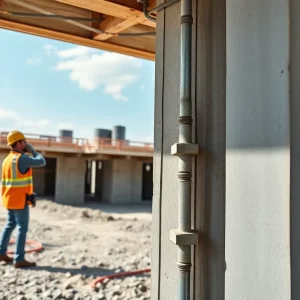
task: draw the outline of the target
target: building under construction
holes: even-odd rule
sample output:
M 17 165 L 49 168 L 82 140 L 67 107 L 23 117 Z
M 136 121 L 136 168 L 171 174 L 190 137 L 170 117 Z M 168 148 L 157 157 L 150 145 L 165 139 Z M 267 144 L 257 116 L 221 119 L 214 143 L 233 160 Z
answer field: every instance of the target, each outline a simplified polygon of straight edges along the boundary
M 47 163 L 45 167 L 33 169 L 34 187 L 37 196 L 51 198 L 58 203 L 74 205 L 79 205 L 87 201 L 102 202 L 116 204 L 128 204 L 139 203 L 152 200 L 153 182 L 153 144 L 126 140 L 125 127 L 116 125 L 112 130 L 106 129 L 95 129 L 94 139 L 75 138 L 71 130 L 61 130 L 57 136 L 26 134 L 28 143 L 32 143 L 35 148 L 45 156 Z M 3 161 L 9 150 L 6 139 L 7 132 L 0 132 L 0 160 Z

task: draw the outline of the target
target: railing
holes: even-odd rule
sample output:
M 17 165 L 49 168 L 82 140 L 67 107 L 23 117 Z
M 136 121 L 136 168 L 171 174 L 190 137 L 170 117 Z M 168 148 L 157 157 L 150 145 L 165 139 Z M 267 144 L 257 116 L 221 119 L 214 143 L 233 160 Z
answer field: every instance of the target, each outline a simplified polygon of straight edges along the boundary
M 113 140 L 109 138 L 94 138 L 93 142 L 91 144 L 98 150 L 111 150 L 113 149 L 119 151 L 133 151 L 152 152 L 153 150 L 153 144 L 144 142 L 140 142 L 125 140 Z
M 114 140 L 107 138 L 95 138 L 91 140 L 85 138 L 81 138 L 63 137 L 46 135 L 30 134 L 25 134 L 27 142 L 32 144 L 37 147 L 54 148 L 54 147 L 63 148 L 76 149 L 81 152 L 100 151 L 110 150 L 113 151 L 123 151 L 146 152 L 153 152 L 153 143 L 140 142 L 125 140 Z M 7 136 L 8 132 L 0 132 L 0 145 L 7 145 Z

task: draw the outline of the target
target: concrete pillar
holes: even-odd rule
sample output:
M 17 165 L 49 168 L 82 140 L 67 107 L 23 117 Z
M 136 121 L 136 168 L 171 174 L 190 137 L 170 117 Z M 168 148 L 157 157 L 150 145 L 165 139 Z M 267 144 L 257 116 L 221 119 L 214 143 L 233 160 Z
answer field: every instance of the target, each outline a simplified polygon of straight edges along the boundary
M 226 0 L 200 0 L 193 2 L 194 23 L 193 28 L 193 53 L 192 70 L 193 80 L 192 95 L 194 118 L 194 141 L 201 145 L 202 150 L 195 162 L 193 180 L 192 219 L 193 227 L 204 234 L 199 236 L 199 241 L 193 250 L 193 272 L 191 280 L 192 290 L 191 299 L 203 299 L 207 300 L 224 299 L 225 265 L 225 116 L 226 67 L 225 36 L 226 31 L 225 12 Z M 171 146 L 178 141 L 179 95 L 180 47 L 180 3 L 158 13 L 157 30 L 155 120 L 154 188 L 153 209 L 152 271 L 151 276 L 152 280 L 151 299 L 177 299 L 177 248 L 169 239 L 170 230 L 177 227 L 177 186 L 178 158 L 171 156 Z
M 84 159 L 80 157 L 58 157 L 57 160 L 56 186 L 55 197 L 55 201 L 59 203 L 65 204 L 76 205 L 84 203 L 84 196 L 85 176 L 85 172 L 86 164 Z
M 131 159 L 115 159 L 110 161 L 105 161 L 103 165 L 104 166 L 103 185 L 104 183 L 103 192 L 103 201 L 108 203 L 119 204 L 140 203 L 142 200 L 142 162 L 137 160 Z
M 300 273 L 300 240 L 299 235 L 300 221 L 300 158 L 300 80 L 299 1 L 277 0 L 255 1 L 241 0 L 194 0 L 193 88 L 195 139 L 202 149 L 194 163 L 193 227 L 200 233 L 199 240 L 193 251 L 192 299 L 258 300 L 265 299 L 300 299 L 299 277 Z M 177 226 L 177 159 L 170 155 L 170 148 L 178 139 L 179 51 L 179 26 L 180 4 L 159 13 L 157 30 L 154 181 L 152 279 L 152 299 L 177 299 L 176 264 L 176 248 L 169 240 L 169 231 Z
M 143 166 L 143 162 L 141 161 L 132 159 L 131 162 L 131 170 L 132 174 L 131 181 L 131 199 L 132 203 L 140 203 L 142 200 L 142 182 Z
M 246 1 L 228 0 L 227 5 L 227 110 L 226 118 L 227 122 L 226 140 L 227 144 L 226 165 L 226 268 L 225 300 L 249 299 L 253 300 L 270 299 L 278 300 L 290 299 L 290 196 L 290 134 L 289 45 L 289 0 Z

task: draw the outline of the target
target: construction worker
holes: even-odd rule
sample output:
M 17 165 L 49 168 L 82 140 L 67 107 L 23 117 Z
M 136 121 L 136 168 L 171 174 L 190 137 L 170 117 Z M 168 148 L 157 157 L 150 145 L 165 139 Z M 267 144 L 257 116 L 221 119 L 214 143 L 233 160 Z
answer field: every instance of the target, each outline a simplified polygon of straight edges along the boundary
M 8 214 L 8 219 L 0 237 L 0 261 L 3 261 L 7 263 L 13 262 L 15 268 L 32 267 L 36 265 L 36 263 L 25 260 L 25 244 L 29 221 L 29 204 L 34 208 L 35 204 L 33 189 L 32 168 L 45 166 L 46 162 L 43 156 L 34 150 L 34 148 L 29 144 L 27 144 L 26 139 L 23 133 L 19 131 L 12 131 L 7 136 L 7 144 L 12 149 L 2 164 L 2 203 Z M 7 250 L 8 244 L 12 233 L 16 226 L 18 230 L 16 242 L 16 249 L 14 258 L 7 256 Z M 31 155 L 25 154 L 26 152 L 33 154 Z

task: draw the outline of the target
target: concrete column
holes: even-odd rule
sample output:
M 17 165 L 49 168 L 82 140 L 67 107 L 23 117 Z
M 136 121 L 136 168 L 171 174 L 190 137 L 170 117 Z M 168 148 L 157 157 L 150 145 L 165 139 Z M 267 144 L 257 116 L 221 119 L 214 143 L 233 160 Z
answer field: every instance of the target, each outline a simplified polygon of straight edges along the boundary
M 131 181 L 131 197 L 132 203 L 141 203 L 142 199 L 142 184 L 143 166 L 143 162 L 141 161 L 132 159 L 131 162 L 131 170 L 132 174 Z
M 193 226 L 199 233 L 199 241 L 193 250 L 193 272 L 191 280 L 192 292 L 191 299 L 219 300 L 224 299 L 225 265 L 225 107 L 225 81 L 226 77 L 225 34 L 226 27 L 225 16 L 226 11 L 225 0 L 200 0 L 193 2 L 194 23 L 193 28 L 193 60 L 192 65 L 193 85 L 192 90 L 194 129 L 194 141 L 201 145 L 202 149 L 194 164 L 193 185 L 192 213 Z M 158 14 L 157 27 L 155 122 L 154 185 L 152 234 L 152 277 L 151 299 L 177 299 L 177 248 L 169 239 L 170 229 L 177 227 L 177 182 L 178 158 L 170 155 L 171 146 L 178 141 L 180 46 L 180 2 Z
M 104 177 L 103 181 L 104 185 L 103 198 L 105 202 L 116 204 L 141 203 L 142 194 L 142 162 L 137 160 L 131 159 L 115 159 L 113 160 L 104 162 Z
M 300 225 L 299 183 L 300 173 L 300 107 L 299 103 L 300 91 L 300 44 L 299 40 L 300 24 L 298 14 L 300 5 L 297 1 L 277 0 L 255 1 L 241 0 L 201 0 L 194 3 L 194 41 L 193 56 L 195 140 L 202 149 L 194 164 L 194 193 L 193 204 L 194 228 L 200 232 L 199 242 L 194 249 L 192 288 L 193 292 L 192 299 L 260 300 L 265 299 L 299 299 L 300 249 L 299 229 Z M 157 30 L 154 183 L 152 277 L 152 299 L 176 299 L 176 248 L 169 240 L 169 231 L 177 224 L 177 159 L 170 156 L 170 146 L 177 141 L 178 134 L 179 54 L 179 17 L 180 9 L 178 4 L 158 14 Z
M 55 201 L 59 203 L 65 204 L 76 205 L 84 203 L 84 194 L 85 176 L 85 172 L 86 164 L 84 159 L 80 157 L 58 157 L 57 160 L 56 186 L 55 197 Z
M 226 268 L 225 300 L 249 299 L 253 300 L 270 299 L 277 300 L 290 299 L 290 210 L 290 131 L 289 48 L 289 0 L 227 0 L 227 66 L 226 141 L 227 145 L 226 166 Z

